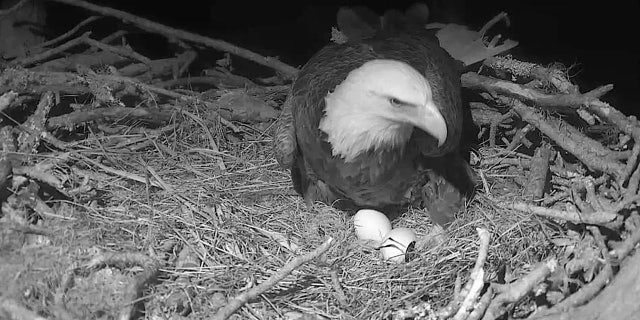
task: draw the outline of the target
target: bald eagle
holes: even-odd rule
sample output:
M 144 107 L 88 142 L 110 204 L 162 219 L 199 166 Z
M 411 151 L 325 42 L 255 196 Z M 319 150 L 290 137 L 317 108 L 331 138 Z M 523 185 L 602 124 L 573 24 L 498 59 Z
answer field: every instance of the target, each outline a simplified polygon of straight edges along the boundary
M 290 169 L 294 188 L 309 204 L 318 201 L 344 209 L 374 208 L 389 213 L 419 200 L 437 223 L 444 224 L 450 222 L 453 214 L 463 203 L 464 198 L 473 188 L 469 164 L 460 153 L 460 144 L 463 127 L 463 109 L 461 99 L 460 64 L 441 48 L 436 37 L 424 28 L 420 13 L 429 12 L 415 5 L 405 13 L 390 10 L 381 18 L 367 8 L 341 8 L 338 13 L 338 25 L 348 39 L 347 43 L 327 45 L 313 56 L 300 71 L 293 83 L 283 109 L 283 115 L 275 134 L 274 145 L 276 158 L 282 167 Z

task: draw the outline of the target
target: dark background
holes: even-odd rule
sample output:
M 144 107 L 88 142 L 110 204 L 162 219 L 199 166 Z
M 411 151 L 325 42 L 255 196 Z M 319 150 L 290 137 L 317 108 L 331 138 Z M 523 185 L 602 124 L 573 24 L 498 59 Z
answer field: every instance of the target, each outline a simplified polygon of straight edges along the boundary
M 604 98 L 628 114 L 640 114 L 636 95 L 640 88 L 639 72 L 640 42 L 640 6 L 637 0 L 625 0 L 597 2 L 581 1 L 558 1 L 538 0 L 514 1 L 500 0 L 492 1 L 428 0 L 434 21 L 462 23 L 477 29 L 499 12 L 506 11 L 511 19 L 511 27 L 500 32 L 521 43 L 513 54 L 525 60 L 545 64 L 559 62 L 573 67 L 571 73 L 583 92 L 603 84 L 613 83 L 616 89 Z M 316 51 L 328 42 L 338 6 L 364 4 L 381 13 L 388 8 L 403 9 L 415 1 L 310 1 L 304 2 L 227 0 L 219 1 L 182 0 L 178 1 L 116 0 L 94 0 L 90 2 L 123 10 L 161 23 L 223 40 L 265 55 L 275 56 L 292 65 L 300 66 Z M 56 32 L 63 32 L 88 15 L 84 10 L 49 2 L 49 26 Z M 139 34 L 149 40 L 146 54 L 158 53 L 159 58 L 172 53 L 153 40 L 152 36 Z M 108 33 L 113 32 L 115 19 L 107 19 L 105 27 Z M 220 54 L 211 50 L 211 59 L 219 58 Z M 249 62 L 245 67 L 262 70 Z M 158 43 L 166 43 L 161 37 Z M 240 58 L 233 61 L 238 65 Z

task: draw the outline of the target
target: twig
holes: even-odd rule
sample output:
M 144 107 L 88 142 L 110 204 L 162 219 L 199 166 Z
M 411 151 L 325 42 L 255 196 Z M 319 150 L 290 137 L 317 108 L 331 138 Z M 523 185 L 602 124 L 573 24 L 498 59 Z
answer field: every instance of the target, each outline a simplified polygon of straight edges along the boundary
M 43 93 L 47 91 L 58 91 L 71 94 L 80 94 L 89 92 L 89 89 L 84 85 L 81 77 L 74 73 L 66 72 L 48 72 L 36 71 L 20 68 L 7 68 L 0 73 L 0 91 L 14 90 L 20 94 L 25 93 Z
M 42 61 L 76 46 L 81 44 L 90 36 L 91 32 L 89 31 L 80 36 L 65 43 L 59 46 L 40 53 L 23 59 L 14 61 L 9 65 L 19 65 L 25 67 L 38 62 Z
M 155 86 L 163 88 L 196 84 L 209 84 L 218 87 L 222 87 L 226 88 L 229 87 L 242 88 L 248 86 L 257 86 L 252 81 L 243 77 L 231 74 L 227 75 L 223 75 L 221 73 L 205 76 L 183 78 L 153 83 Z
M 626 116 L 622 113 L 607 103 L 601 101 L 597 99 L 592 99 L 587 103 L 588 109 L 597 115 L 602 118 L 607 119 L 613 123 L 624 132 L 630 135 L 634 140 L 637 144 L 640 140 L 640 126 L 635 118 L 631 119 Z
M 255 298 L 262 294 L 274 286 L 297 268 L 306 263 L 320 256 L 332 246 L 333 242 L 333 238 L 329 237 L 322 245 L 307 254 L 297 257 L 292 260 L 276 273 L 271 276 L 270 278 L 256 286 L 228 301 L 228 304 L 219 310 L 213 317 L 213 319 L 220 320 L 226 319 L 250 300 Z
M 209 145 L 212 150 L 217 153 L 220 153 L 220 151 L 211 132 L 207 126 L 202 120 L 202 119 L 191 113 L 185 110 L 181 110 L 181 113 L 189 117 L 201 126 L 203 130 L 207 136 L 209 141 Z M 221 157 L 219 156 L 215 156 L 216 161 L 218 164 L 219 169 L 223 171 L 227 169 Z
M 491 302 L 494 295 L 494 289 L 490 286 L 482 296 L 481 298 L 475 306 L 475 308 L 469 315 L 466 320 L 472 320 L 481 319 L 485 313 Z
M 344 307 L 348 307 L 349 306 L 348 301 L 348 299 L 344 291 L 340 282 L 337 269 L 336 270 L 335 268 L 330 271 L 331 279 L 332 286 L 335 291 L 336 298 L 339 303 Z
M 473 286 L 473 281 L 468 281 L 465 285 L 460 291 L 458 295 L 455 295 L 451 301 L 444 307 L 436 311 L 435 316 L 439 319 L 447 319 L 453 316 L 459 309 L 461 304 L 464 299 L 468 294 L 471 289 L 472 284 Z
M 36 110 L 21 127 L 27 129 L 27 131 L 21 131 L 17 139 L 19 151 L 25 153 L 29 154 L 37 148 L 42 137 L 42 133 L 46 131 L 46 118 L 49 111 L 53 106 L 54 102 L 53 100 L 54 96 L 53 92 L 45 92 L 42 96 L 37 106 Z
M 480 239 L 480 245 L 478 257 L 471 273 L 471 280 L 473 283 L 467 295 L 460 306 L 459 310 L 453 318 L 455 320 L 462 320 L 467 318 L 470 312 L 474 310 L 474 306 L 484 285 L 484 264 L 486 261 L 490 239 L 488 231 L 482 228 L 476 228 Z
M 527 78 L 535 78 L 551 84 L 559 91 L 565 93 L 577 93 L 579 88 L 571 83 L 563 71 L 557 68 L 546 68 L 533 63 L 519 61 L 510 57 L 495 56 L 487 59 L 482 64 L 494 69 L 497 69 L 509 72 L 514 75 Z
M 506 12 L 501 12 L 495 16 L 482 27 L 478 32 L 478 33 L 480 37 L 484 37 L 486 32 L 494 25 L 502 20 L 504 20 L 508 27 L 510 25 L 510 21 Z
M 618 217 L 617 213 L 608 211 L 598 211 L 586 214 L 584 213 L 565 211 L 549 208 L 541 207 L 525 203 L 518 202 L 508 203 L 504 202 L 500 205 L 507 208 L 535 214 L 544 217 L 568 221 L 577 224 L 590 224 L 606 226 L 610 226 L 610 224 L 614 223 Z
M 144 30 L 155 33 L 161 34 L 171 39 L 178 39 L 202 44 L 218 50 L 231 53 L 262 65 L 269 67 L 278 71 L 287 77 L 293 77 L 299 70 L 274 58 L 265 57 L 246 49 L 238 47 L 224 41 L 213 39 L 196 34 L 163 25 L 144 18 L 139 17 L 123 11 L 107 7 L 97 5 L 81 0 L 51 0 L 57 2 L 79 7 L 104 15 L 114 17 L 128 23 L 133 24 Z
M 487 258 L 490 239 L 490 234 L 486 229 L 480 228 L 476 228 L 479 238 L 479 244 L 478 255 L 469 280 L 462 289 L 459 288 L 460 278 L 456 277 L 456 287 L 453 298 L 446 306 L 436 311 L 433 310 L 430 302 L 424 302 L 406 309 L 395 310 L 391 314 L 391 319 L 420 319 L 424 318 L 433 319 L 446 319 L 451 317 L 455 314 L 456 319 L 465 319 L 470 315 L 481 311 L 475 308 L 479 306 L 475 304 L 480 292 L 484 285 L 484 273 L 483 268 Z M 482 299 L 487 305 L 486 299 L 488 299 L 485 294 Z M 487 306 L 478 305 L 482 308 Z
M 174 73 L 176 69 L 182 68 L 182 66 L 187 65 L 196 58 L 196 54 L 190 51 L 186 51 L 172 58 L 152 60 L 150 64 L 138 63 L 131 64 L 121 68 L 118 71 L 121 76 L 132 77 L 136 77 L 141 80 L 157 78 Z
M 84 156 L 80 155 L 81 159 L 90 163 L 98 167 L 106 172 L 128 179 L 136 181 L 143 184 L 147 183 L 147 179 L 139 175 L 132 173 L 108 167 Z M 160 183 L 156 181 L 148 181 L 152 186 L 160 188 L 169 191 L 173 189 L 165 189 L 167 186 Z
M 462 75 L 461 79 L 463 87 L 475 89 L 481 89 L 494 95 L 499 94 L 504 95 L 524 101 L 533 103 L 541 107 L 552 108 L 558 111 L 568 111 L 565 108 L 574 109 L 584 105 L 588 105 L 613 89 L 613 84 L 605 85 L 583 94 L 579 93 L 559 94 L 547 94 L 531 88 L 508 81 L 483 76 L 473 72 L 469 72 Z
M 518 130 L 514 136 L 512 140 L 507 147 L 503 152 L 510 152 L 516 150 L 518 146 L 525 138 L 528 132 L 534 128 L 531 124 L 527 124 L 526 126 Z
M 552 205 L 557 202 L 565 199 L 570 195 L 566 192 L 564 191 L 560 191 L 555 194 L 555 195 L 547 197 L 543 199 L 542 200 L 541 204 L 546 207 Z
M 496 119 L 490 123 L 490 135 L 489 139 L 490 147 L 495 147 L 495 143 L 497 132 L 497 130 L 498 126 L 508 119 L 514 118 L 515 114 L 515 110 L 514 112 L 511 108 L 508 112 Z
M 110 52 L 137 60 L 145 64 L 150 64 L 152 60 L 130 49 L 125 48 L 116 46 L 112 46 L 95 40 L 87 37 L 83 40 L 86 44 L 100 49 L 106 51 Z
M 476 228 L 479 238 L 479 243 L 478 256 L 476 260 L 472 274 L 477 271 L 483 268 L 485 263 L 488 256 L 488 252 L 490 241 L 490 234 L 486 229 L 482 228 Z
M 628 198 L 636 195 L 640 182 L 640 166 L 638 166 L 633 172 L 629 179 L 627 187 L 625 191 L 625 197 Z
M 549 315 L 566 312 L 573 308 L 584 304 L 591 300 L 603 288 L 608 284 L 613 275 L 613 270 L 610 264 L 607 264 L 590 283 L 584 286 L 574 293 L 552 307 L 532 315 L 531 320 L 545 317 Z
M 554 259 L 549 259 L 524 277 L 517 281 L 508 285 L 501 286 L 496 291 L 499 293 L 490 304 L 482 320 L 490 320 L 497 319 L 507 311 L 507 306 L 512 303 L 516 302 L 529 293 L 536 286 L 547 278 L 557 267 L 557 261 Z
M 458 273 L 454 282 L 454 289 L 453 296 L 454 298 L 460 295 L 461 294 L 462 286 L 462 279 L 459 273 Z
M 593 280 L 565 299 L 548 309 L 539 312 L 533 315 L 532 319 L 542 318 L 554 314 L 565 313 L 574 308 L 584 304 L 591 300 L 603 288 L 607 285 L 613 276 L 613 269 L 610 261 L 608 261 L 603 268 Z M 594 237 L 600 238 L 599 246 L 604 246 L 604 242 L 598 230 L 594 227 L 592 231 L 595 231 Z
M 89 91 L 86 85 L 86 79 L 73 73 L 59 72 L 37 72 L 21 69 L 15 69 L 11 68 L 3 71 L 0 75 L 0 88 L 6 90 L 6 89 L 25 90 L 25 81 L 30 92 L 39 92 L 46 89 L 54 89 L 68 93 L 87 93 Z M 111 82 L 118 82 L 135 86 L 142 89 L 190 103 L 201 103 L 210 108 L 210 112 L 215 115 L 219 115 L 220 122 L 234 132 L 241 132 L 241 129 L 214 111 L 219 107 L 216 104 L 208 101 L 200 100 L 198 97 L 185 95 L 144 83 L 134 78 L 125 77 L 113 75 L 97 74 L 92 74 L 89 76 L 100 83 Z
M 119 30 L 99 40 L 102 43 L 108 44 L 115 40 L 128 34 L 130 32 L 123 30 Z M 93 53 L 97 51 L 97 48 L 93 47 L 91 47 L 84 52 L 87 53 Z
M 512 106 L 521 117 L 525 121 L 532 124 L 561 147 L 575 156 L 592 169 L 602 171 L 618 177 L 623 173 L 624 166 L 607 158 L 612 152 L 597 142 L 585 136 L 572 126 L 565 122 L 554 117 L 546 117 L 536 110 L 515 99 L 500 97 L 499 100 L 503 103 Z
M 49 72 L 54 71 L 66 71 L 77 70 L 77 65 L 82 65 L 90 68 L 98 66 L 117 65 L 121 63 L 126 62 L 130 59 L 114 53 L 106 51 L 103 51 L 99 53 L 87 54 L 79 53 L 52 59 L 29 68 L 28 70 L 36 72 L 41 71 L 45 71 Z
M 177 99 L 187 102 L 192 103 L 202 103 L 209 107 L 211 113 L 218 115 L 221 123 L 229 128 L 235 132 L 240 132 L 240 129 L 228 120 L 221 116 L 214 110 L 218 108 L 215 104 L 207 101 L 201 100 L 196 97 L 184 95 L 176 92 L 143 83 L 134 78 L 130 78 L 126 77 L 111 75 L 94 75 L 97 77 L 112 81 L 125 83 L 134 85 L 139 87 L 145 90 Z
M 124 119 L 144 121 L 149 123 L 158 125 L 169 122 L 176 111 L 174 108 L 142 108 L 138 107 L 134 108 L 124 107 L 109 107 L 96 109 L 75 111 L 70 113 L 50 118 L 47 122 L 47 129 L 52 130 L 64 127 L 70 128 L 83 123 L 97 120 L 120 121 Z
M 640 141 L 636 141 L 631 154 L 628 158 L 626 164 L 625 168 L 620 181 L 618 182 L 622 185 L 629 179 L 637 165 L 638 158 L 640 155 Z
M 38 45 L 39 48 L 42 48 L 54 45 L 55 44 L 70 37 L 71 35 L 75 34 L 78 30 L 84 26 L 101 18 L 102 17 L 95 16 L 91 16 L 77 24 L 76 26 L 68 31 L 57 37 L 48 41 Z
M 528 179 L 529 183 L 526 185 L 525 194 L 533 200 L 538 200 L 543 196 L 549 170 L 549 162 L 552 152 L 550 148 L 543 145 L 537 149 L 531 162 L 531 166 Z

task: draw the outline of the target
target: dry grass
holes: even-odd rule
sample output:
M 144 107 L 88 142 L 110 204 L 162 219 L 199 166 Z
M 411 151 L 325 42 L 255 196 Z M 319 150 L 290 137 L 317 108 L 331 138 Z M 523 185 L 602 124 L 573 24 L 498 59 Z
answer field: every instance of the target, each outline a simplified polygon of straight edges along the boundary
M 160 280 L 150 287 L 145 298 L 147 318 L 170 315 L 188 300 L 192 309 L 190 318 L 208 317 L 224 304 L 223 297 L 231 298 L 268 278 L 295 256 L 315 249 L 331 235 L 337 242 L 321 261 L 303 266 L 258 299 L 243 307 L 238 314 L 243 318 L 266 319 L 281 317 L 289 312 L 309 313 L 337 319 L 360 319 L 379 318 L 387 311 L 429 301 L 435 306 L 444 306 L 451 298 L 456 277 L 467 278 L 477 256 L 478 245 L 476 227 L 484 227 L 493 234 L 486 273 L 494 280 L 498 277 L 516 278 L 553 252 L 548 240 L 560 231 L 535 217 L 496 208 L 481 189 L 451 228 L 449 236 L 441 243 L 418 250 L 418 257 L 409 263 L 398 265 L 381 261 L 377 252 L 359 244 L 352 230 L 352 222 L 345 213 L 324 206 L 311 211 L 291 188 L 288 172 L 279 168 L 271 153 L 269 127 L 263 131 L 246 126 L 244 138 L 226 134 L 216 119 L 208 119 L 205 112 L 195 117 L 176 118 L 173 129 L 164 132 L 120 126 L 120 133 L 107 136 L 91 136 L 75 144 L 72 160 L 58 172 L 68 177 L 68 184 L 79 184 L 83 177 L 89 177 L 90 192 L 57 204 L 57 212 L 75 220 L 58 222 L 52 239 L 54 250 L 45 251 L 35 260 L 43 266 L 24 264 L 25 281 L 16 290 L 31 287 L 39 293 L 26 296 L 27 303 L 47 315 L 62 274 L 71 267 L 84 264 L 98 251 L 139 251 L 161 260 Z M 521 188 L 513 182 L 523 173 L 494 168 L 477 168 L 482 171 L 493 197 L 513 199 L 521 194 Z M 426 213 L 412 208 L 392 224 L 412 228 L 422 237 L 429 233 L 431 223 Z M 330 275 L 335 272 L 346 295 L 346 301 L 340 301 Z M 84 316 L 98 317 L 112 309 L 93 305 L 93 309 L 80 312 Z M 212 152 L 212 140 L 221 152 Z M 278 240 L 278 234 L 295 246 Z M 217 157 L 222 159 L 225 169 L 221 170 Z M 483 149 L 481 153 L 490 154 L 493 150 Z

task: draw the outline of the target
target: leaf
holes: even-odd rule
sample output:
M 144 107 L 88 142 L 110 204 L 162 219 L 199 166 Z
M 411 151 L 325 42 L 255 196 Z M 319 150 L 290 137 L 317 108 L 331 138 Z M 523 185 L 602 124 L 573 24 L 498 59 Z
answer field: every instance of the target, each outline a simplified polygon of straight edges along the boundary
M 506 14 L 502 13 L 497 16 L 484 26 L 481 31 L 475 31 L 469 30 L 465 25 L 451 24 L 431 24 L 427 25 L 427 29 L 440 29 L 436 34 L 441 46 L 454 58 L 462 62 L 467 66 L 484 60 L 488 58 L 509 50 L 517 46 L 519 43 L 513 40 L 507 39 L 501 44 L 497 45 L 502 35 L 494 36 L 490 42 L 486 44 L 484 39 L 485 33 L 490 27 L 498 21 L 506 18 Z

